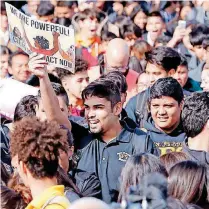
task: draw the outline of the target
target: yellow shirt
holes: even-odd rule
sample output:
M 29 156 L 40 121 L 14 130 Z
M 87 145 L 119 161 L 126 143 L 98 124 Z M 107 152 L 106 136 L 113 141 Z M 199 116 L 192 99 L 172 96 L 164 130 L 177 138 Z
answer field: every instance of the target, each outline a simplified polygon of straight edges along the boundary
M 76 46 L 78 47 L 82 46 L 88 49 L 89 52 L 92 56 L 97 57 L 99 53 L 99 46 L 101 42 L 100 37 L 96 36 L 92 38 L 87 40 L 83 40 L 81 35 L 79 34 L 77 34 L 76 37 Z
M 62 185 L 55 185 L 57 186 L 53 186 L 47 189 L 37 197 L 31 201 L 25 209 L 41 209 L 46 203 L 46 202 L 51 200 L 53 202 L 53 197 L 58 196 L 61 198 L 60 201 L 54 199 L 54 201 L 55 203 L 52 203 L 43 208 L 46 209 L 66 209 L 70 206 L 70 202 L 68 200 L 64 195 L 64 186 Z M 58 203 L 59 201 L 59 205 Z

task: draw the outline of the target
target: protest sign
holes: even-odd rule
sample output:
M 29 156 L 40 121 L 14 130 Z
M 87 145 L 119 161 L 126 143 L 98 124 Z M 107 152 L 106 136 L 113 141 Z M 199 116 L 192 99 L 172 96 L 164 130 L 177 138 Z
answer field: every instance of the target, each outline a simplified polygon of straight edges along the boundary
M 6 118 L 13 119 L 14 113 L 15 108 L 16 106 L 24 96 L 31 95 L 32 95 L 36 96 L 38 93 L 38 88 L 33 87 L 23 83 L 10 78 L 6 78 L 8 79 L 4 79 L 0 80 L 0 98 L 4 98 L 5 99 L 1 99 L 0 106 L 0 114 L 6 117 Z
M 28 54 L 30 54 L 34 52 L 45 55 L 45 58 L 48 63 L 60 68 L 63 68 L 70 71 L 74 74 L 75 56 L 75 42 L 74 31 L 72 27 L 66 27 L 61 25 L 40 21 L 25 15 L 17 9 L 11 5 L 6 2 L 6 9 L 9 23 L 10 41 L 20 48 Z

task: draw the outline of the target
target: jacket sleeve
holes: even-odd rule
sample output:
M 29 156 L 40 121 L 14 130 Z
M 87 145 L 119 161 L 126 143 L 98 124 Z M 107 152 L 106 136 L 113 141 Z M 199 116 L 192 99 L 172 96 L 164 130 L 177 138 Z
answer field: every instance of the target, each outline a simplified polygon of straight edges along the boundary
M 135 96 L 131 98 L 127 104 L 125 108 L 125 109 L 127 113 L 129 118 L 130 118 L 135 122 L 137 123 L 137 119 L 135 113 L 136 107 L 136 103 L 137 97 Z

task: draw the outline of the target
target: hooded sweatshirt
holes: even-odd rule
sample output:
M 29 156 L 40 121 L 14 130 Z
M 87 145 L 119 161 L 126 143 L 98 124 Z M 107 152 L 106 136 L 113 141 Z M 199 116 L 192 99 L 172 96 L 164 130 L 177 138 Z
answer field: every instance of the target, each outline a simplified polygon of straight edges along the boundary
M 181 123 L 180 123 L 178 127 L 170 133 L 166 133 L 162 131 L 155 127 L 155 124 L 152 118 L 150 116 L 146 122 L 145 122 L 144 126 L 147 131 L 147 137 L 151 137 L 149 138 L 153 141 L 155 145 L 158 150 L 158 154 L 161 155 L 171 152 L 176 152 L 174 151 L 180 152 L 182 149 L 182 144 L 186 137 L 186 135 L 183 130 Z

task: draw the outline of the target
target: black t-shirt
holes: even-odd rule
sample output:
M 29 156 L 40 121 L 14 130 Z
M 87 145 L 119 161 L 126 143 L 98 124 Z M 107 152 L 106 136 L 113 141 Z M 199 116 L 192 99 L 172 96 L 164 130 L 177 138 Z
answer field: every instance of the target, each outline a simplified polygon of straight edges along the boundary
M 129 156 L 138 153 L 149 152 L 153 153 L 153 145 L 152 141 L 146 142 L 146 134 L 142 131 L 137 128 L 135 129 L 131 129 L 124 127 L 119 135 L 108 144 L 103 142 L 101 138 L 95 135 L 91 134 L 88 130 L 83 127 L 82 126 L 79 132 L 78 130 L 79 125 L 75 124 L 71 126 L 73 135 L 82 136 L 84 137 L 78 138 L 75 137 L 75 141 L 78 158 L 78 164 L 77 169 L 80 171 L 85 171 L 95 173 L 99 179 L 101 183 L 102 191 L 102 198 L 105 202 L 109 203 L 113 201 L 117 201 L 119 178 L 121 171 L 125 164 Z M 75 134 L 74 135 L 75 128 L 77 129 Z

